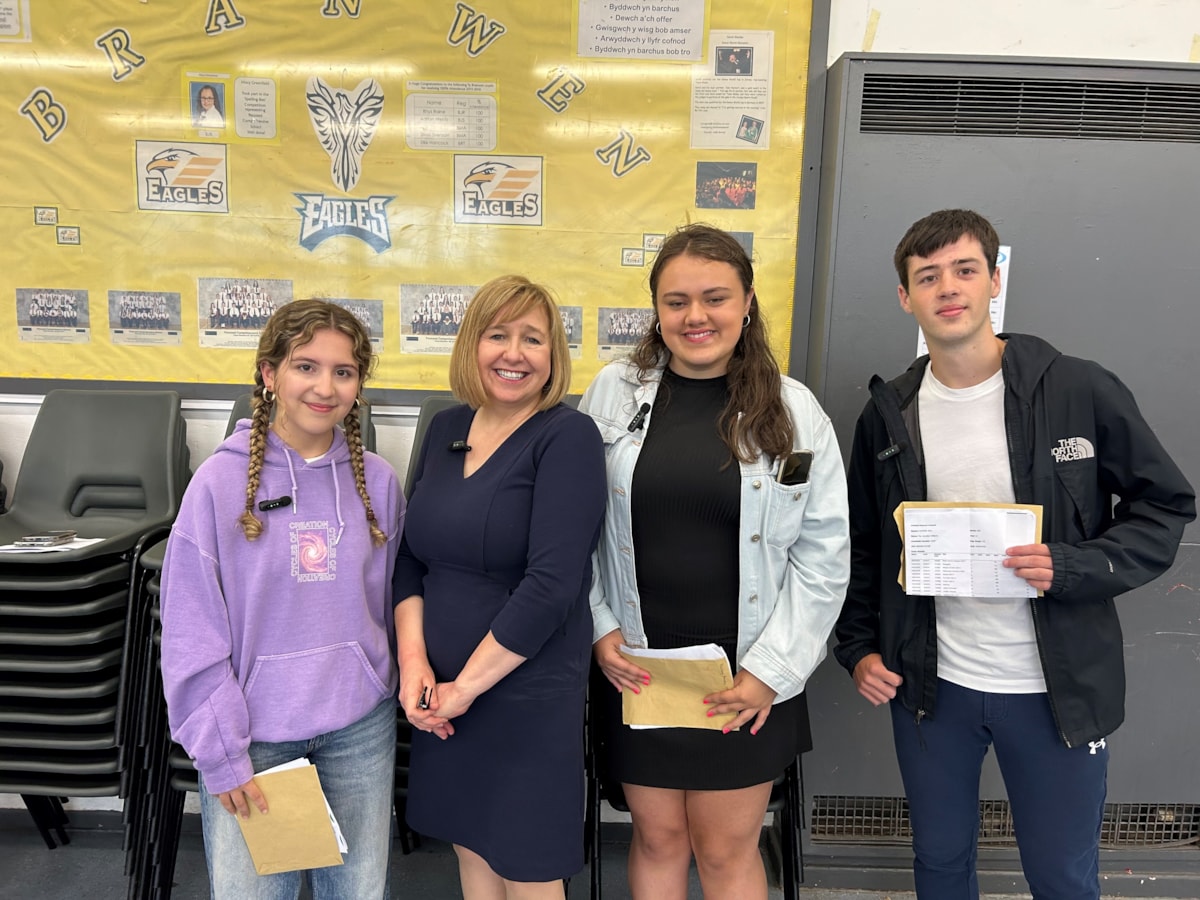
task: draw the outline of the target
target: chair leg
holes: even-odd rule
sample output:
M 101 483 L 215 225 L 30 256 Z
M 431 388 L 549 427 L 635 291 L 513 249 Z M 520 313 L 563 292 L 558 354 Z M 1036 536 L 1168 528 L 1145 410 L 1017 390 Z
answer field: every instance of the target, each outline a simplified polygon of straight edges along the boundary
M 585 851 L 590 863 L 590 885 L 589 892 L 590 900 L 601 900 L 602 888 L 601 857 L 601 792 L 598 778 L 593 771 L 587 780 L 586 795 L 585 838 Z
M 48 849 L 55 849 L 58 845 L 51 834 L 51 829 L 56 833 L 62 845 L 70 844 L 70 839 L 63 827 L 69 822 L 59 798 L 39 795 L 20 795 Z
M 796 766 L 798 803 L 797 807 L 798 825 L 797 843 L 798 849 L 798 877 L 800 885 L 805 883 L 805 865 L 803 841 L 800 834 L 806 826 L 806 798 L 804 788 L 804 783 L 802 755 L 798 755 L 796 759 Z

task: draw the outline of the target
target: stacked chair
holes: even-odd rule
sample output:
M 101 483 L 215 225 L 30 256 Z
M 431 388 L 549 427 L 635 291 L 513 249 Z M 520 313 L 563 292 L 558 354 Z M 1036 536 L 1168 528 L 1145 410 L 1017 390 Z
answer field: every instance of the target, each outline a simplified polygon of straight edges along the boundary
M 169 735 L 161 674 L 161 621 L 159 612 L 160 576 L 166 545 L 164 540 L 150 547 L 137 558 L 136 590 L 140 596 L 130 606 L 136 606 L 142 621 L 137 638 L 143 663 L 141 683 L 136 698 L 141 711 L 136 739 L 141 770 L 133 779 L 135 786 L 125 803 L 126 845 L 126 873 L 130 880 L 128 897 L 132 900 L 167 898 L 171 896 L 186 793 L 197 790 L 197 776 L 191 761 Z
M 25 535 L 52 529 L 71 529 L 83 538 L 101 538 L 89 547 L 44 553 L 22 552 L 0 554 L 0 792 L 21 794 L 48 847 L 67 842 L 62 798 L 74 796 L 126 796 L 136 764 L 132 737 L 138 720 L 129 696 L 137 681 L 138 663 L 127 635 L 139 625 L 130 602 L 135 561 L 147 542 L 165 534 L 177 512 L 190 469 L 179 395 L 165 391 L 58 390 L 46 394 L 31 431 L 7 512 L 0 516 L 0 544 L 10 544 Z

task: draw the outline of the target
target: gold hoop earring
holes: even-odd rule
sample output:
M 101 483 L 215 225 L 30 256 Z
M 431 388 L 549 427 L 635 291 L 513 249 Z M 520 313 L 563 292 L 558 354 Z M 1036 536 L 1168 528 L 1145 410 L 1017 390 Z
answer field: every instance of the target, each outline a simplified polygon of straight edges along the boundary
M 264 388 L 262 392 L 262 398 L 263 402 L 269 405 L 274 403 L 275 399 L 275 394 L 271 390 Z
M 356 409 L 361 407 L 362 403 L 360 397 L 356 397 L 353 404 Z

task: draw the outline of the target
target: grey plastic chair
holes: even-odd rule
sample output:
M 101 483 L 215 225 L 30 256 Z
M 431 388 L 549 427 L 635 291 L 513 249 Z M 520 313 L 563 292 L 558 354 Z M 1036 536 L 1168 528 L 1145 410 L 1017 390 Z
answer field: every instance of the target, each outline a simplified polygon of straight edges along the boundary
M 82 537 L 100 537 L 104 540 L 89 547 L 50 554 L 17 553 L 0 556 L 0 569 L 22 564 L 60 566 L 104 555 L 128 552 L 146 530 L 173 523 L 189 476 L 186 425 L 181 413 L 179 394 L 167 391 L 55 390 L 45 395 L 28 440 L 7 513 L 0 515 L 0 544 L 10 544 L 21 536 L 51 529 L 74 529 Z
M 432 418 L 440 411 L 459 405 L 461 401 L 448 394 L 428 395 L 421 404 L 404 483 L 404 493 L 406 498 L 410 497 L 414 486 L 416 465 Z

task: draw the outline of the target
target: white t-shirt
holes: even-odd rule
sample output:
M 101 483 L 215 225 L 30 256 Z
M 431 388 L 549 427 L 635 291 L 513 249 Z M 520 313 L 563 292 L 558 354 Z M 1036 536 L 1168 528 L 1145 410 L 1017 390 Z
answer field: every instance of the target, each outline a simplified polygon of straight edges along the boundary
M 980 384 L 957 390 L 941 384 L 928 366 L 918 396 L 920 431 L 924 450 L 928 501 L 1015 502 L 1004 422 L 1004 381 L 1000 371 Z M 1034 632 L 1031 605 L 1027 598 L 983 598 L 936 596 L 939 677 L 974 690 L 996 693 L 1040 693 L 1046 690 Z

